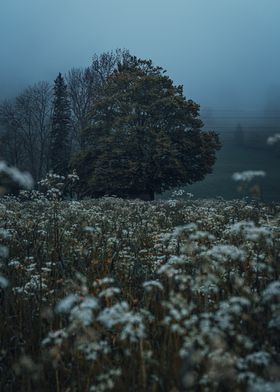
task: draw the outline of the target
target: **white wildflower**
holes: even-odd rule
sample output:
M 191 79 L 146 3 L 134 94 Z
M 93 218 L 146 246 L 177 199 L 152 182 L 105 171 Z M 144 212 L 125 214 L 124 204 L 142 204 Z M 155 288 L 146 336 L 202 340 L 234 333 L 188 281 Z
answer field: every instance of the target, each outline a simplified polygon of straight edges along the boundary
M 9 249 L 5 246 L 0 245 L 0 259 L 3 258 L 7 258 L 9 253 L 8 250 Z
M 78 349 L 84 353 L 86 357 L 86 359 L 91 361 L 95 361 L 98 359 L 99 355 L 105 354 L 105 355 L 111 352 L 111 348 L 109 343 L 105 340 L 98 340 L 100 341 L 89 342 L 87 341 L 79 344 Z
M 233 180 L 238 182 L 239 181 L 248 182 L 252 181 L 255 177 L 262 177 L 266 176 L 266 173 L 264 171 L 260 170 L 256 171 L 252 170 L 247 170 L 249 171 L 237 172 L 232 175 L 232 178 Z
M 63 342 L 68 336 L 65 330 L 63 329 L 59 329 L 61 330 L 54 331 L 50 331 L 47 336 L 42 342 L 42 343 L 43 346 L 47 345 L 51 345 L 51 344 L 55 345 L 59 345 L 63 343 Z
M 271 302 L 273 298 L 277 297 L 280 301 L 280 279 L 269 284 L 267 288 L 264 290 L 262 294 L 264 302 Z
M 159 281 L 155 280 L 150 280 L 152 281 L 145 281 L 143 284 L 144 289 L 147 291 L 151 291 L 153 289 L 151 288 L 156 288 L 160 290 L 163 290 L 163 286 Z
M 176 227 L 173 232 L 173 234 L 172 234 L 175 238 L 179 236 L 184 232 L 193 232 L 197 230 L 197 224 L 193 223 L 190 223 L 188 224 Z
M 203 253 L 207 256 L 217 260 L 221 262 L 225 261 L 229 259 L 235 261 L 239 261 L 237 260 L 244 261 L 245 259 L 246 253 L 242 250 L 233 245 L 223 244 L 219 245 L 216 245 L 207 251 Z
M 79 298 L 77 294 L 71 294 L 66 297 L 58 302 L 55 309 L 57 313 L 69 313 L 73 307 L 79 300 Z
M 18 184 L 20 186 L 27 189 L 31 189 L 33 187 L 34 183 L 31 175 L 27 172 L 22 172 L 17 169 L 18 168 L 8 166 L 6 162 L 2 161 L 0 161 L 0 173 L 3 173 L 7 175 L 11 178 L 11 180 Z
M 268 145 L 272 145 L 276 144 L 280 142 L 280 134 L 278 133 L 277 133 L 272 136 L 268 137 L 267 142 Z
M 112 369 L 111 369 L 106 373 L 101 374 L 97 376 L 96 380 L 96 384 L 91 386 L 90 388 L 90 392 L 103 392 L 114 389 L 116 379 L 121 376 L 122 372 L 120 368 L 114 368 Z
M 271 355 L 268 353 L 264 351 L 258 351 L 260 352 L 255 352 L 246 356 L 245 361 L 250 365 L 256 365 L 264 367 L 267 367 L 269 364 L 271 360 Z
M 93 320 L 93 310 L 97 310 L 99 307 L 98 301 L 97 299 L 93 297 L 87 296 L 82 301 L 82 302 L 76 305 L 71 309 L 70 314 L 70 320 L 73 321 L 77 321 L 81 323 L 82 325 L 87 326 L 91 324 Z
M 107 308 L 106 308 L 100 312 L 97 318 L 97 320 L 101 323 L 106 327 L 110 329 L 111 328 L 117 324 L 122 323 L 126 315 L 126 314 L 129 310 L 129 306 L 127 302 L 123 301 L 116 304 L 111 307 Z
M 236 235 L 240 234 L 240 233 L 244 235 L 247 240 L 255 242 L 259 240 L 260 238 L 264 238 L 268 245 L 272 243 L 272 235 L 273 231 L 271 227 L 263 226 L 257 227 L 254 222 L 250 221 L 242 221 L 234 224 L 230 226 L 229 231 L 229 233 Z
M 280 381 L 270 382 L 262 380 L 257 380 L 257 382 L 252 382 L 248 384 L 250 385 L 249 392 L 279 392 L 280 390 Z
M 0 275 L 0 288 L 3 289 L 7 288 L 9 284 L 9 281 L 4 277 Z
M 103 297 L 107 298 L 112 297 L 115 295 L 120 294 L 121 290 L 118 288 L 114 287 L 110 287 L 108 288 L 107 288 L 101 291 L 98 296 L 101 298 Z
M 186 192 L 182 189 L 178 189 L 180 190 L 174 190 L 171 195 L 172 198 L 179 197 L 184 196 L 182 195 Z
M 141 339 L 145 338 L 146 334 L 145 333 L 145 326 L 143 321 L 143 317 L 141 314 L 133 312 L 128 312 L 130 313 L 127 313 L 125 318 L 123 322 L 123 327 L 120 338 L 123 340 L 129 339 L 132 342 L 136 342 Z

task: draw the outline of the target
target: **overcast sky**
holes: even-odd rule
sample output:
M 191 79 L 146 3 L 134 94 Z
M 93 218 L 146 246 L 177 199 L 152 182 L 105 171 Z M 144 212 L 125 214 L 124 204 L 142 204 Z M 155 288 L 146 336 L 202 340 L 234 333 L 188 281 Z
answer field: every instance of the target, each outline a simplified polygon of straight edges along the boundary
M 163 66 L 176 82 L 184 85 L 186 96 L 195 100 L 204 107 L 211 106 L 214 110 L 225 109 L 238 110 L 242 108 L 254 110 L 264 106 L 270 96 L 280 97 L 280 0 L 0 0 L 0 98 L 16 95 L 19 90 L 39 80 L 53 80 L 59 71 L 64 72 L 74 66 L 88 66 L 93 54 L 117 48 L 126 48 L 139 57 L 152 59 L 155 64 Z

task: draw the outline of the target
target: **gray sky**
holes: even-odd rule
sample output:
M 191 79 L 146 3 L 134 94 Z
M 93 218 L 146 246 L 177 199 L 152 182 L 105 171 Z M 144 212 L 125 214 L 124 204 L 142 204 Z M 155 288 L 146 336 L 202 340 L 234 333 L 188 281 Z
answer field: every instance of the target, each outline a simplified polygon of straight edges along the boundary
M 89 65 L 92 54 L 117 48 L 126 48 L 139 57 L 152 59 L 156 65 L 160 65 L 167 69 L 168 73 L 176 82 L 184 85 L 186 96 L 195 100 L 204 107 L 210 106 L 217 110 L 255 110 L 263 107 L 273 94 L 279 97 L 280 85 L 280 26 L 280 0 L 0 0 L 0 98 L 11 96 L 26 86 L 40 80 L 53 80 L 59 71 L 65 72 L 72 67 Z

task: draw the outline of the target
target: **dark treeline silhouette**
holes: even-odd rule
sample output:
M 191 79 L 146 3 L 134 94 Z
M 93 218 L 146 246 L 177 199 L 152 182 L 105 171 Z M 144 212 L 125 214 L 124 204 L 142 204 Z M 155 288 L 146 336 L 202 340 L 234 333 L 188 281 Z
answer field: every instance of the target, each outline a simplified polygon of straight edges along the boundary
M 56 159 L 65 160 L 61 151 L 54 152 L 54 122 L 57 115 L 55 108 L 55 91 L 50 83 L 43 81 L 27 88 L 20 94 L 16 98 L 2 102 L 0 106 L 0 158 L 5 159 L 9 164 L 30 172 L 36 182 L 42 178 L 52 169 L 56 169 L 55 164 L 52 168 L 51 156 L 57 154 Z M 108 76 L 113 72 L 119 62 L 123 61 L 128 54 L 128 50 L 119 50 L 104 53 L 100 55 L 94 55 L 91 66 L 84 68 L 72 68 L 62 79 L 67 91 L 65 99 L 69 100 L 70 122 L 67 127 L 69 147 L 71 155 L 81 148 L 82 143 L 81 136 L 81 130 L 87 126 L 87 119 L 90 108 L 93 102 L 98 99 L 98 92 Z
M 205 124 L 205 129 L 215 129 L 220 135 L 222 141 L 233 148 L 241 147 L 252 150 L 265 150 L 270 153 L 272 152 L 271 146 L 267 145 L 267 139 L 274 134 L 279 133 L 280 105 L 279 87 L 276 86 L 269 95 L 263 108 L 258 107 L 252 108 L 246 107 L 238 109 L 231 107 L 224 108 L 222 107 L 207 107 L 203 108 L 201 116 Z
M 185 98 L 182 86 L 175 86 L 162 68 L 154 66 L 151 60 L 142 60 L 130 55 L 128 51 L 120 49 L 94 56 L 91 64 L 88 68 L 71 69 L 64 77 L 59 73 L 52 86 L 46 82 L 40 82 L 25 90 L 13 100 L 3 102 L 0 107 L 1 141 L 1 156 L 10 164 L 30 172 L 36 182 L 40 180 L 50 171 L 59 175 L 66 175 L 72 169 L 76 168 L 81 179 L 79 193 L 85 196 L 114 195 L 133 198 L 138 197 L 147 200 L 153 200 L 155 192 L 159 193 L 169 189 L 202 180 L 206 174 L 211 173 L 220 144 L 216 133 L 202 131 L 203 123 L 199 117 L 199 105 Z

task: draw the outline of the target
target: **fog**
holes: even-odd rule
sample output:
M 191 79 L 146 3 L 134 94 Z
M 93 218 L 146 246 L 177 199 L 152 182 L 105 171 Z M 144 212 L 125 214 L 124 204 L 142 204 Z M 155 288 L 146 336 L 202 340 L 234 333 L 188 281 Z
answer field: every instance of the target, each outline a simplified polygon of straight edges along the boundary
M 53 80 L 59 71 L 64 73 L 72 67 L 89 65 L 93 54 L 117 48 L 126 48 L 139 57 L 152 59 L 155 64 L 163 66 L 176 83 L 183 84 L 186 96 L 196 100 L 206 112 L 210 107 L 217 114 L 226 115 L 244 112 L 253 116 L 268 108 L 269 101 L 274 104 L 273 117 L 280 107 L 276 104 L 279 97 L 280 83 L 280 55 L 279 48 L 280 30 L 279 26 L 280 4 L 278 0 L 96 0 L 1 0 L 0 13 L 1 60 L 0 65 L 0 98 L 12 97 L 25 87 L 40 80 Z

